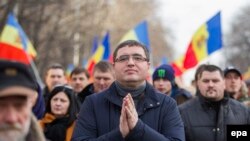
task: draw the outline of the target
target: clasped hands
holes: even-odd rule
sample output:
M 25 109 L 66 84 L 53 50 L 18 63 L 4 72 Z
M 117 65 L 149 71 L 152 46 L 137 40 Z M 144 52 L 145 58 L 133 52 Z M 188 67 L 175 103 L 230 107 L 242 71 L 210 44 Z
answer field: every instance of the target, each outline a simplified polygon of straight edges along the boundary
M 121 111 L 120 120 L 119 128 L 121 133 L 124 139 L 126 137 L 135 126 L 138 121 L 138 116 L 134 102 L 130 93 L 128 93 L 123 99 L 122 107 Z

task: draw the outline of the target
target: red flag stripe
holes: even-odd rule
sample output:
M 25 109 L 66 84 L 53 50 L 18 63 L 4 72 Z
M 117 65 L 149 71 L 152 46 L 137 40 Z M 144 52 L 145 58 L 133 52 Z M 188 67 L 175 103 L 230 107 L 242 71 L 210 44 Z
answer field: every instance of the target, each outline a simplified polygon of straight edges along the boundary
M 4 59 L 9 60 L 21 62 L 27 64 L 31 63 L 30 62 L 28 57 L 26 53 L 23 49 L 20 49 L 8 44 L 2 43 L 0 41 L 0 59 Z

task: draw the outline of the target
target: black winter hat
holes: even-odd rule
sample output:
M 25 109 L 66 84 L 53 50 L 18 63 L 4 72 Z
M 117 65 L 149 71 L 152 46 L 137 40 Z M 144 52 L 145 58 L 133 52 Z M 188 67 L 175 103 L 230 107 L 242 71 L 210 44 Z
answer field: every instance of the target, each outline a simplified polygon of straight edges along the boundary
M 228 66 L 230 67 L 225 68 L 224 73 L 224 77 L 230 72 L 236 72 L 242 79 L 242 75 L 240 70 L 233 66 Z
M 4 60 L 0 60 L 0 90 L 12 86 L 22 86 L 37 91 L 38 87 L 38 85 L 33 74 L 30 69 L 29 66 L 26 65 L 18 62 Z

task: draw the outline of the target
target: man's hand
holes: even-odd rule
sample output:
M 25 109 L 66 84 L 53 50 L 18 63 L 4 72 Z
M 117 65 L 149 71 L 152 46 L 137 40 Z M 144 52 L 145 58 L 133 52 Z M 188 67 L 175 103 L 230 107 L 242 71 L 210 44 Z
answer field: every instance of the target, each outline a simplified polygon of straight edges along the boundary
M 135 126 L 138 121 L 138 116 L 135 105 L 134 106 L 134 102 L 131 95 L 132 94 L 128 94 L 124 99 L 125 104 L 125 108 L 127 120 L 128 125 L 130 130 L 132 130 Z
M 125 109 L 125 102 L 126 104 L 125 99 L 123 99 L 122 109 L 121 110 L 120 121 L 119 128 L 121 133 L 124 139 L 129 133 L 129 129 L 130 130 L 128 126 L 128 122 Z
M 134 102 L 132 98 L 131 94 L 129 94 L 123 98 L 122 110 L 121 111 L 120 122 L 119 126 L 121 134 L 122 134 L 122 135 L 124 139 L 135 126 L 138 121 L 138 115 L 135 107 Z

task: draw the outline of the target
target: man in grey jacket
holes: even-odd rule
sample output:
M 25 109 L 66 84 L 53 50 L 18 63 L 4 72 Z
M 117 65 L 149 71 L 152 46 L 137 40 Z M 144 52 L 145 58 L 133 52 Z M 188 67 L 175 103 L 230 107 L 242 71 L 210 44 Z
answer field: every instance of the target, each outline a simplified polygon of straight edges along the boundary
M 236 100 L 232 99 L 226 94 L 224 93 L 225 89 L 225 85 L 223 72 L 218 66 L 204 64 L 199 66 L 196 72 L 195 77 L 196 82 L 197 86 L 197 97 L 183 104 L 179 107 L 183 121 L 184 122 L 186 139 L 188 141 L 227 141 L 227 125 L 237 125 L 250 124 L 250 116 L 249 109 Z

